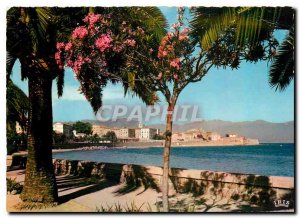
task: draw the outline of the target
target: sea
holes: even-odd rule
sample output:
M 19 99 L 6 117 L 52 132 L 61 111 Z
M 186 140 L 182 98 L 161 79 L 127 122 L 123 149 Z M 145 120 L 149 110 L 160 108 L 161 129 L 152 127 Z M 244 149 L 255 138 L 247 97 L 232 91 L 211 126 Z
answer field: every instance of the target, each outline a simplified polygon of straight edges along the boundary
M 294 144 L 290 143 L 265 143 L 265 144 L 245 146 L 213 146 L 191 147 L 187 146 L 181 147 L 172 147 L 171 150 L 170 163 L 172 168 L 179 168 L 218 171 L 236 173 L 254 174 L 268 176 L 283 176 L 294 177 L 295 166 L 294 153 Z M 111 163 L 134 164 L 146 166 L 162 166 L 163 147 L 151 147 L 149 148 L 115 148 L 103 150 L 82 150 L 54 153 L 52 157 L 57 159 L 80 160 L 85 160 L 98 162 Z

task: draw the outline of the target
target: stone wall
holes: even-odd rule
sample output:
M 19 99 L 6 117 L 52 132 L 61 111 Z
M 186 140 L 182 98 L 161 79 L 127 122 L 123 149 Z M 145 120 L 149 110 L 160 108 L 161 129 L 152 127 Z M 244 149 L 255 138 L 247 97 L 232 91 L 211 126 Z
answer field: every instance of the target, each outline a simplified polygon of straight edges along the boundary
M 196 197 L 203 196 L 209 196 L 216 200 L 229 199 L 247 201 L 252 204 L 256 204 L 270 209 L 275 208 L 274 201 L 283 200 L 290 202 L 289 208 L 293 207 L 294 203 L 294 177 L 265 176 L 246 174 L 241 174 L 198 170 L 176 169 L 170 169 L 169 194 L 171 196 L 180 193 L 190 193 Z M 150 188 L 154 189 L 159 193 L 161 189 L 162 177 L 162 167 L 119 164 L 101 163 L 85 161 L 74 161 L 53 159 L 56 174 L 67 174 L 88 177 L 93 177 L 100 180 L 105 180 L 117 183 L 124 183 L 126 188 L 129 190 L 135 187 L 143 186 L 145 189 Z

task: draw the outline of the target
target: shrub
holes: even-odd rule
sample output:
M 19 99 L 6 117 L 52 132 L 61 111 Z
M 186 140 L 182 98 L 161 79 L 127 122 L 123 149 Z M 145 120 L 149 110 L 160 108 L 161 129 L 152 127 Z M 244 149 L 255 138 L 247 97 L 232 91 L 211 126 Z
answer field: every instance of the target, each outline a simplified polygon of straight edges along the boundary
M 7 184 L 7 193 L 13 193 L 15 190 L 15 194 L 20 194 L 23 188 L 23 184 L 22 186 L 19 182 L 16 182 L 16 178 L 12 179 L 8 178 L 6 178 Z

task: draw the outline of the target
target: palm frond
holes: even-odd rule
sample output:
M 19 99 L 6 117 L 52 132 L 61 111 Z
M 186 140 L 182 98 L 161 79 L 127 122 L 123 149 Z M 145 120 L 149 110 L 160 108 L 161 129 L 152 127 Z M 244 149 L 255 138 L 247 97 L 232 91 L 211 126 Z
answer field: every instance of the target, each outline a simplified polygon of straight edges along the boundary
M 286 88 L 294 78 L 295 74 L 294 48 L 294 28 L 292 28 L 289 32 L 288 36 L 287 36 L 278 48 L 277 54 L 275 56 L 269 72 L 269 82 L 271 87 L 275 88 L 275 90 L 284 91 Z
M 6 73 L 7 79 L 9 78 L 12 72 L 12 69 L 17 59 L 15 55 L 14 57 L 10 52 L 6 51 Z
M 167 21 L 160 9 L 156 7 L 127 7 L 129 8 L 125 8 L 129 15 L 128 17 L 133 21 L 137 21 L 144 27 L 148 30 L 150 31 L 159 39 L 165 35 L 166 33 L 166 29 L 168 25 Z
M 251 46 L 257 44 L 258 42 L 267 38 L 269 34 L 267 34 L 275 29 L 273 28 L 289 28 L 292 23 L 294 11 L 292 8 L 287 7 L 283 8 L 261 7 L 238 7 L 208 8 L 200 7 L 193 10 L 193 18 L 190 23 L 192 28 L 192 36 L 195 43 L 199 42 L 204 50 L 205 49 L 209 48 L 221 37 L 230 29 L 235 29 L 235 45 L 243 46 L 247 44 Z M 282 16 L 284 15 L 290 18 L 288 19 Z M 288 25 L 288 21 L 292 22 Z
M 19 88 L 9 79 L 8 78 L 6 85 L 7 85 L 6 90 L 6 114 L 7 124 L 10 125 L 12 130 L 16 122 L 18 122 L 21 126 L 24 129 L 26 125 L 26 116 L 28 112 L 29 108 L 29 100 L 25 93 Z

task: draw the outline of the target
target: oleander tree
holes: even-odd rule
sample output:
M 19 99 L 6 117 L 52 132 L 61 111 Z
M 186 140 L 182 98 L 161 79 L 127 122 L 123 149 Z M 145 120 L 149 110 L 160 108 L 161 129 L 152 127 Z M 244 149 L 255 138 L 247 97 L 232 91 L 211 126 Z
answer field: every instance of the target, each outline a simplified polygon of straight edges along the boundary
M 77 26 L 85 23 L 84 19 L 89 12 L 93 11 L 104 14 L 111 14 L 116 22 L 111 23 L 111 31 L 113 32 L 120 24 L 116 18 L 127 17 L 129 23 L 133 25 L 139 25 L 153 32 L 156 41 L 165 31 L 166 20 L 158 8 L 154 7 L 133 7 L 127 8 L 117 7 L 107 8 L 103 7 L 91 8 L 80 7 L 74 8 L 70 7 L 66 8 L 52 7 L 13 7 L 8 9 L 7 14 L 7 25 L 6 68 L 7 80 L 10 78 L 13 66 L 17 60 L 21 63 L 21 76 L 22 80 L 27 79 L 29 92 L 28 133 L 28 153 L 25 178 L 24 187 L 20 196 L 23 201 L 32 202 L 49 203 L 58 202 L 58 197 L 57 188 L 52 161 L 52 124 L 53 120 L 52 103 L 52 87 L 53 81 L 57 82 L 58 97 L 63 96 L 64 78 L 64 69 L 61 65 L 57 64 L 57 56 L 54 55 L 57 51 L 57 41 L 67 41 L 73 29 Z M 101 93 L 108 81 L 104 78 L 94 78 L 93 73 L 88 71 L 83 74 L 76 77 L 81 82 L 81 90 L 87 98 L 95 112 L 102 104 L 101 97 Z M 139 96 L 147 103 L 153 101 L 154 94 L 148 93 L 137 84 L 132 92 Z M 120 57 L 112 57 L 108 63 L 109 72 L 117 72 L 123 62 Z M 127 90 L 128 82 L 123 78 L 125 90 Z M 85 33 L 79 32 L 79 37 Z M 112 79 L 111 82 L 118 82 Z
M 163 155 L 163 172 L 162 191 L 163 209 L 165 212 L 169 211 L 168 196 L 169 185 L 170 153 L 173 122 L 173 112 L 177 101 L 181 93 L 189 84 L 193 83 L 200 82 L 213 66 L 218 67 L 230 67 L 233 69 L 238 68 L 242 58 L 251 55 L 252 57 L 251 62 L 255 62 L 273 54 L 271 52 L 276 43 L 271 40 L 261 47 L 259 53 L 254 53 L 255 49 L 245 52 L 237 52 L 227 47 L 228 42 L 234 41 L 234 33 L 230 30 L 220 38 L 209 48 L 203 47 L 200 42 L 196 43 L 190 36 L 190 28 L 184 25 L 184 19 L 185 8 L 180 7 L 178 10 L 178 22 L 172 25 L 172 30 L 163 37 L 158 45 L 153 42 L 153 36 L 151 32 L 145 31 L 142 27 L 130 25 L 125 19 L 117 29 L 112 30 L 110 27 L 110 17 L 99 14 L 91 14 L 86 19 L 86 25 L 77 27 L 73 32 L 72 38 L 69 42 L 62 44 L 58 43 L 57 62 L 62 68 L 65 64 L 72 68 L 77 77 L 85 77 L 88 68 L 89 76 L 100 84 L 103 78 L 115 80 L 121 80 L 127 77 L 128 85 L 128 89 L 134 90 L 137 84 L 141 84 L 144 90 L 150 90 L 156 93 L 160 92 L 168 105 L 168 109 L 166 117 L 166 134 Z M 109 63 L 113 60 L 121 60 L 123 64 L 119 67 L 118 71 L 110 70 Z M 157 100 L 156 94 L 153 99 Z M 81 88 L 85 88 L 83 83 Z

